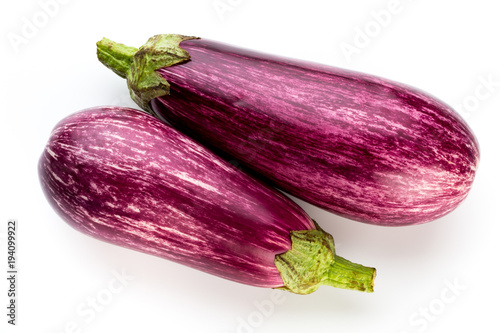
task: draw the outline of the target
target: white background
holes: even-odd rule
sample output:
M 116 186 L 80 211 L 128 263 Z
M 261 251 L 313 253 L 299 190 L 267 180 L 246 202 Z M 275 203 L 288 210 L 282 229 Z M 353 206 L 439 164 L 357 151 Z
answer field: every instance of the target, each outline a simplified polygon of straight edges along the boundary
M 498 11 L 491 0 L 462 1 L 400 0 L 317 1 L 209 0 L 169 1 L 24 0 L 2 2 L 0 10 L 1 34 L 1 93 L 0 227 L 0 331 L 56 333 L 67 332 L 286 332 L 379 332 L 390 333 L 484 331 L 497 328 L 500 291 L 497 285 L 499 273 L 499 156 L 500 59 Z M 335 237 L 339 254 L 354 261 L 377 267 L 376 292 L 369 294 L 324 287 L 307 297 L 282 292 L 278 303 L 272 291 L 237 284 L 160 259 L 97 241 L 71 229 L 51 209 L 41 192 L 37 174 L 37 161 L 55 123 L 70 113 L 92 106 L 112 104 L 134 106 L 128 96 L 125 82 L 100 64 L 95 56 L 95 43 L 103 37 L 139 47 L 153 34 L 178 33 L 209 38 L 253 49 L 371 73 L 416 86 L 459 108 L 477 136 L 481 150 L 481 162 L 472 191 L 460 207 L 442 219 L 424 225 L 398 228 L 380 227 L 349 221 L 300 202 L 307 212 Z M 9 218 L 18 218 L 18 326 L 7 325 L 6 247 L 5 242 L 6 223 Z M 121 283 L 114 275 L 123 273 L 131 278 Z M 342 51 L 348 44 L 357 51 L 349 55 Z

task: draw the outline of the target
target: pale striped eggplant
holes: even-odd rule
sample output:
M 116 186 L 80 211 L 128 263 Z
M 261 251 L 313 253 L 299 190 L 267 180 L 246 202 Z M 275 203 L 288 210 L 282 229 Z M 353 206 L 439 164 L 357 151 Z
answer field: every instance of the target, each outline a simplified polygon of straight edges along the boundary
M 363 222 L 391 226 L 410 225 L 434 220 L 452 211 L 465 199 L 472 185 L 479 159 L 478 144 L 471 130 L 460 116 L 447 105 L 430 95 L 414 88 L 377 77 L 327 66 L 262 54 L 209 40 L 175 35 L 153 36 L 140 50 L 104 39 L 98 43 L 98 56 L 101 62 L 127 80 L 132 97 L 139 106 L 209 146 L 223 151 L 268 179 L 277 187 L 305 201 L 345 217 Z
M 308 294 L 322 285 L 372 292 L 375 269 L 352 263 L 336 255 L 332 237 L 320 229 L 300 207 L 284 195 L 248 175 L 195 141 L 150 115 L 138 110 L 116 107 L 99 107 L 77 112 L 60 121 L 53 130 L 39 162 L 39 173 L 42 187 L 48 200 L 61 217 L 74 228 L 97 239 L 157 256 L 231 280 L 258 287 L 281 288 L 300 294 Z

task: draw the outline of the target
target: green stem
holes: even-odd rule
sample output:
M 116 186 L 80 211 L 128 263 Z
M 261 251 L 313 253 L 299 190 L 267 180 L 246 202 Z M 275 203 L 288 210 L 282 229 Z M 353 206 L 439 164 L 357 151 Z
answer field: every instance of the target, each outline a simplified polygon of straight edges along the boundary
M 132 65 L 134 56 L 137 53 L 138 49 L 134 47 L 130 47 L 123 44 L 117 43 L 110 40 L 106 38 L 104 38 L 97 43 L 97 54 L 99 61 L 118 75 L 123 78 L 127 78 L 127 75 Z
M 328 278 L 323 280 L 323 284 L 335 287 L 354 290 L 370 292 L 374 292 L 374 279 L 376 275 L 376 269 L 351 262 L 340 256 L 335 256 L 335 259 L 328 272 Z
M 375 268 L 367 267 L 359 264 L 353 263 L 341 257 L 336 255 L 332 236 L 324 231 L 317 225 L 317 229 L 311 230 L 291 231 L 292 249 L 275 257 L 275 263 L 280 273 L 284 283 L 284 287 L 280 288 L 286 290 L 299 294 L 308 294 L 313 292 L 318 289 L 322 284 L 339 288 L 369 292 L 373 292 L 374 280 L 376 273 Z
M 106 38 L 104 38 L 97 43 L 97 55 L 99 60 L 107 67 L 121 77 L 126 79 L 132 99 L 142 108 L 147 112 L 152 113 L 150 106 L 150 100 L 170 93 L 170 85 L 156 70 L 190 60 L 190 54 L 179 46 L 182 41 L 198 38 L 195 37 L 171 34 L 153 36 L 139 49 L 114 42 Z

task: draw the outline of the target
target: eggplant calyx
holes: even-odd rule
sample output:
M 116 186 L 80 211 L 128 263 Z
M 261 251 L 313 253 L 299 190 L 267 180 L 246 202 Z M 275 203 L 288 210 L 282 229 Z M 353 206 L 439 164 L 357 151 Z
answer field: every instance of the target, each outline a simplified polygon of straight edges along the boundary
M 376 268 L 366 267 L 359 264 L 353 263 L 341 257 L 336 255 L 333 238 L 332 236 L 324 231 L 317 225 L 317 229 L 313 230 L 291 231 L 292 249 L 275 257 L 275 263 L 277 268 L 280 273 L 284 283 L 284 287 L 277 288 L 300 294 L 308 294 L 314 292 L 322 285 L 327 285 L 339 288 L 368 292 L 373 292 L 374 288 L 374 279 L 376 275 Z
M 186 36 L 174 34 L 162 34 L 153 36 L 141 48 L 130 47 L 123 44 L 117 43 L 105 38 L 97 43 L 97 55 L 99 60 L 106 66 L 122 78 L 126 78 L 131 97 L 139 106 L 149 113 L 153 114 L 149 103 L 153 99 L 170 93 L 170 84 L 156 72 L 159 69 L 167 67 L 183 62 L 190 60 L 190 54 L 178 45 L 183 41 L 191 39 L 198 39 L 198 37 Z

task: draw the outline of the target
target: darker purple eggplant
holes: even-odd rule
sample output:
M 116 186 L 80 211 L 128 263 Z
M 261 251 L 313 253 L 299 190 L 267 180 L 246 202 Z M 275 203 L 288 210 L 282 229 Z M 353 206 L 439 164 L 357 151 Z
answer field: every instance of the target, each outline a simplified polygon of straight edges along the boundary
M 61 217 L 75 229 L 100 240 L 160 257 L 224 278 L 253 286 L 284 289 L 301 294 L 313 293 L 321 284 L 363 291 L 373 291 L 374 269 L 352 263 L 336 255 L 332 237 L 320 229 L 302 209 L 287 197 L 233 166 L 195 141 L 150 115 L 138 110 L 116 107 L 100 107 L 77 112 L 60 121 L 53 130 L 39 162 L 39 174 L 42 187 L 49 202 Z
M 98 43 L 98 58 L 107 66 L 127 80 L 132 97 L 142 108 L 207 145 L 223 151 L 266 178 L 276 187 L 312 204 L 350 219 L 379 225 L 396 226 L 417 224 L 435 220 L 454 210 L 467 196 L 472 185 L 479 159 L 478 144 L 471 130 L 460 116 L 446 104 L 430 95 L 415 88 L 373 76 L 331 67 L 258 53 L 210 40 L 174 35 L 153 36 L 140 50 L 104 39 Z

